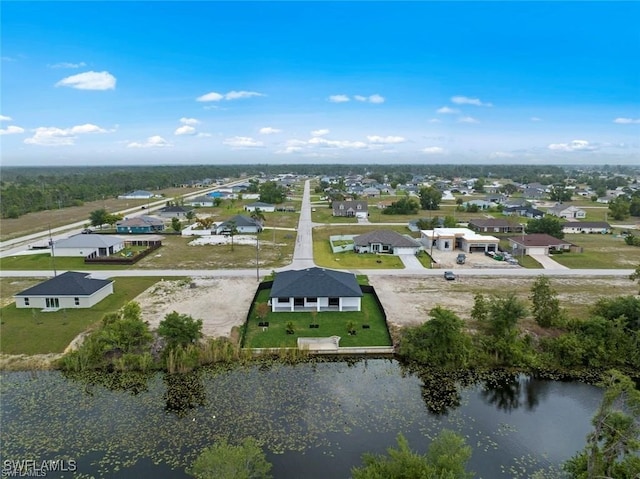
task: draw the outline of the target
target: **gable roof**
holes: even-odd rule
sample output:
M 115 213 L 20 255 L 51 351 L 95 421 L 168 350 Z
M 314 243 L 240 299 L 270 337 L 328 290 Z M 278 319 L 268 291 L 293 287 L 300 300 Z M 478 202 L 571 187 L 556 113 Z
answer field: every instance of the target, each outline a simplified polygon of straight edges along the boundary
M 158 218 L 142 215 L 144 216 L 140 216 L 124 219 L 116 223 L 116 226 L 126 227 L 149 226 L 164 226 L 164 222 Z
M 394 231 L 388 230 L 377 230 L 354 237 L 354 244 L 357 246 L 366 246 L 372 243 L 378 243 L 392 246 L 393 247 L 419 247 L 418 242 Z
M 347 210 L 351 209 L 355 210 L 359 209 L 356 207 L 360 206 L 359 211 L 367 211 L 368 206 L 368 202 L 363 200 L 348 200 L 344 201 L 333 201 L 332 206 L 333 211 L 340 211 Z M 341 210 L 340 205 L 342 205 L 345 207 Z
M 274 207 L 274 205 L 272 204 L 267 203 L 259 201 L 249 204 L 247 204 L 246 207 L 255 207 L 260 208 L 269 207 Z
M 573 205 L 569 205 L 563 204 L 559 203 L 561 204 L 556 204 L 555 206 L 551 207 L 546 212 L 552 214 L 557 213 L 561 213 L 565 211 L 577 212 L 578 211 L 585 211 Z
M 122 244 L 125 240 L 121 238 L 114 236 L 95 234 L 77 234 L 79 235 L 72 236 L 68 238 L 59 240 L 54 243 L 55 248 L 108 248 L 115 245 Z
M 62 274 L 37 285 L 27 289 L 15 295 L 16 297 L 41 296 L 49 295 L 54 296 L 89 296 L 113 282 L 113 280 L 106 280 L 90 278 L 88 273 L 82 273 L 69 271 Z
M 611 225 L 607 222 L 601 221 L 571 221 L 562 223 L 562 227 L 574 227 L 593 228 L 597 228 L 610 229 Z
M 350 273 L 314 267 L 303 270 L 293 270 L 280 272 L 276 274 L 270 294 L 270 298 L 279 297 L 362 297 L 363 294 L 354 274 Z
M 468 224 L 471 225 L 482 228 L 487 227 L 517 227 L 521 226 L 505 219 L 495 218 L 489 219 L 473 219 L 469 220 Z

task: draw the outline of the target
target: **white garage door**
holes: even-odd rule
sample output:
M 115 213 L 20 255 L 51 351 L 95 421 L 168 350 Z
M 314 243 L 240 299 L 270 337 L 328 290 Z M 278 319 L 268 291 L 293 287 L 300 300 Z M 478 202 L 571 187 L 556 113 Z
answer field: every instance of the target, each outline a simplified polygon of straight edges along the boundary
M 544 247 L 530 247 L 527 249 L 527 253 L 530 255 L 545 255 L 546 253 L 546 248 Z

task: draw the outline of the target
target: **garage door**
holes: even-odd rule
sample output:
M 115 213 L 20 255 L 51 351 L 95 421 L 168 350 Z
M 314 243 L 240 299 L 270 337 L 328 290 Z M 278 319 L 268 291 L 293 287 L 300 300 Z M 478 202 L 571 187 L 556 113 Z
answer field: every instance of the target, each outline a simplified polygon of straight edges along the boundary
M 546 253 L 546 248 L 544 247 L 529 247 L 527 250 L 527 254 L 532 255 L 545 255 Z

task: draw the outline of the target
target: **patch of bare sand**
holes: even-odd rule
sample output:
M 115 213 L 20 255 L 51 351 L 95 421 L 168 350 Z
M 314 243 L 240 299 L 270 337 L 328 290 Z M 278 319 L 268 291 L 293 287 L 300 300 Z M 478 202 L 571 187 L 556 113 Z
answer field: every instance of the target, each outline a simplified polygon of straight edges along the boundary
M 155 329 L 168 313 L 175 311 L 181 314 L 186 314 L 203 321 L 203 334 L 208 337 L 230 336 L 231 330 L 234 326 L 241 326 L 244 322 L 254 294 L 257 287 L 255 279 L 243 278 L 197 278 L 191 281 L 160 281 L 134 299 L 141 305 L 143 320 L 148 321 L 151 328 Z

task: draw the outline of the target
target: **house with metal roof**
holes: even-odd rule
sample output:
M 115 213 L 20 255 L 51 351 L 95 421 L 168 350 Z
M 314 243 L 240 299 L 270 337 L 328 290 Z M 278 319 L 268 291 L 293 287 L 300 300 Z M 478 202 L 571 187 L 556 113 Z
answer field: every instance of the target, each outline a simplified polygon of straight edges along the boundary
M 421 248 L 421 244 L 412 238 L 401 234 L 391 230 L 377 230 L 354 237 L 354 251 L 357 253 L 380 253 L 397 255 L 406 254 L 416 254 Z
M 95 234 L 79 234 L 65 239 L 59 240 L 54 242 L 51 254 L 60 257 L 77 257 L 92 258 L 112 255 L 124 249 L 125 245 L 125 239 L 115 236 Z
M 149 191 L 143 190 L 136 190 L 124 194 L 117 197 L 120 199 L 149 199 L 155 197 L 155 194 Z
M 130 234 L 146 234 L 160 232 L 164 230 L 164 221 L 158 218 L 144 215 L 130 218 L 126 218 L 117 222 L 116 225 L 116 229 L 117 233 Z
M 98 303 L 113 292 L 113 280 L 107 280 L 91 278 L 89 274 L 69 271 L 48 280 L 14 295 L 16 308 L 35 308 L 53 311 L 64 308 L 72 309 L 89 308 Z
M 331 311 L 341 312 L 348 311 L 361 311 L 361 301 L 363 294 L 354 274 L 321 268 L 314 267 L 302 270 L 290 270 L 277 273 L 273 282 L 269 298 L 272 312 Z

